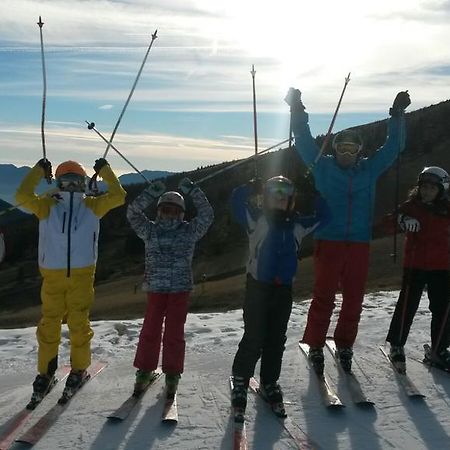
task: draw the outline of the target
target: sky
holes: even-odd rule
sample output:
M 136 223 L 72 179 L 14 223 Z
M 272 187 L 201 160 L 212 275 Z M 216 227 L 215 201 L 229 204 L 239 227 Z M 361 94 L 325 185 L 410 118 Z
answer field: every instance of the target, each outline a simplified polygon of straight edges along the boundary
M 45 132 L 47 155 L 54 165 L 68 159 L 77 159 L 89 168 L 104 153 L 105 144 L 95 133 L 86 128 L 85 120 L 94 121 L 99 131 L 109 137 L 127 99 L 154 31 L 159 31 L 137 86 L 114 139 L 115 144 L 139 169 L 180 171 L 252 155 L 254 151 L 251 66 L 255 65 L 259 150 L 288 138 L 289 112 L 283 100 L 289 86 L 299 88 L 308 111 L 313 135 L 326 132 L 348 72 L 351 77 L 334 130 L 385 118 L 396 92 L 408 89 L 412 98 L 411 111 L 449 99 L 447 91 L 450 73 L 450 0 L 380 0 L 376 2 L 317 0 L 313 2 L 280 0 L 276 2 L 200 0 L 39 0 L 14 0 L 14 8 L 2 1 L 0 10 L 0 164 L 33 165 L 42 155 L 40 130 L 43 88 L 38 17 L 42 15 L 47 83 Z M 107 157 L 119 174 L 132 171 L 113 151 Z

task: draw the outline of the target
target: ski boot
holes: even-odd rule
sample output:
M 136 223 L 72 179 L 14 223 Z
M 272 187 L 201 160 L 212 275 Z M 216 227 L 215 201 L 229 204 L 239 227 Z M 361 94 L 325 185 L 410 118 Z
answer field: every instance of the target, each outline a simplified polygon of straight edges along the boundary
M 71 398 L 82 386 L 90 377 L 87 370 L 74 370 L 72 369 L 66 381 L 65 387 L 63 391 L 62 395 L 58 401 L 59 404 L 64 404 L 68 402 Z
M 231 394 L 231 403 L 233 408 L 234 414 L 234 419 L 235 423 L 239 423 L 243 424 L 245 416 L 245 411 L 247 404 L 247 395 L 249 380 L 243 377 L 239 376 L 233 376 L 233 386 Z
M 178 374 L 166 374 L 165 378 L 166 394 L 166 398 L 168 399 L 172 399 L 175 397 L 178 387 L 179 381 L 182 375 Z
M 286 418 L 287 416 L 284 405 L 283 398 L 283 393 L 279 384 L 275 382 L 265 384 L 261 383 L 261 387 L 260 389 L 261 393 L 265 398 L 269 404 L 272 410 L 278 417 L 282 418 Z
M 308 357 L 310 361 L 315 372 L 320 375 L 323 375 L 324 369 L 324 356 L 323 349 L 322 347 L 318 347 L 316 348 L 310 348 Z
M 146 371 L 139 369 L 136 372 L 135 384 L 134 385 L 133 396 L 138 397 L 142 394 L 151 383 L 155 377 L 155 375 L 153 371 Z
M 404 347 L 402 346 L 391 345 L 389 355 L 389 357 L 392 363 L 396 369 L 399 373 L 404 374 L 406 373 L 406 360 L 404 351 Z
M 336 355 L 341 365 L 342 369 L 346 372 L 351 372 L 352 359 L 353 355 L 353 351 L 351 347 L 342 347 L 337 349 Z
M 36 407 L 50 391 L 53 387 L 55 385 L 56 381 L 55 375 L 38 374 L 35 379 L 33 383 L 33 391 L 32 396 L 30 401 L 27 405 L 26 408 L 33 411 Z
M 424 361 L 425 362 L 436 367 L 445 371 L 450 372 L 450 353 L 448 349 L 445 348 L 440 350 L 435 354 L 431 351 L 430 354 L 426 354 Z

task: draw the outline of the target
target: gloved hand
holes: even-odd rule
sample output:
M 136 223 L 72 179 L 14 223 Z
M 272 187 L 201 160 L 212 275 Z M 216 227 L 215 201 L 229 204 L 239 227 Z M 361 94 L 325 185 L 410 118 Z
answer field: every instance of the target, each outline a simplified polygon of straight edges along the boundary
M 303 111 L 306 109 L 305 108 L 301 100 L 301 93 L 299 89 L 297 89 L 290 87 L 284 100 L 291 108 L 291 111 Z
M 53 177 L 52 170 L 52 166 L 51 162 L 47 159 L 42 158 L 35 164 L 42 168 L 44 172 L 44 178 L 50 179 Z
M 398 116 L 409 106 L 411 102 L 410 97 L 408 91 L 402 91 L 397 94 L 395 98 L 392 106 L 389 111 L 389 114 L 394 117 Z
M 162 195 L 165 192 L 166 188 L 165 184 L 161 181 L 158 180 L 153 182 L 145 189 L 145 192 L 149 194 L 151 197 L 155 199 Z
M 420 223 L 417 219 L 410 217 L 406 215 L 400 215 L 398 219 L 398 222 L 403 231 L 416 232 L 420 231 Z
M 196 187 L 195 183 L 190 180 L 189 178 L 185 177 L 179 182 L 178 189 L 185 195 L 189 195 L 192 190 Z
M 263 183 L 261 178 L 257 177 L 249 181 L 248 185 L 249 185 L 251 193 L 251 195 L 255 195 L 262 194 L 263 188 Z
M 100 158 L 96 160 L 94 165 L 93 167 L 96 174 L 100 174 L 99 173 L 104 166 L 109 165 L 109 164 L 105 158 Z

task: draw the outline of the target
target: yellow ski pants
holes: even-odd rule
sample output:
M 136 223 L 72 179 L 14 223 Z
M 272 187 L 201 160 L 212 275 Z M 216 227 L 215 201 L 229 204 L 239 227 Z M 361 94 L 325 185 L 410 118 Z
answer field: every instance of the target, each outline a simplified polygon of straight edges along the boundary
M 70 344 L 70 357 L 72 369 L 77 370 L 87 369 L 91 362 L 90 342 L 94 334 L 89 321 L 89 315 L 94 297 L 94 267 L 80 268 L 72 270 L 69 278 L 65 270 L 57 270 L 41 269 L 43 280 L 41 289 L 42 317 L 37 328 L 37 338 L 39 346 L 38 353 L 38 372 L 42 374 L 48 373 L 49 369 L 57 360 L 59 346 L 61 338 L 61 329 L 63 318 L 66 317 L 69 330 Z

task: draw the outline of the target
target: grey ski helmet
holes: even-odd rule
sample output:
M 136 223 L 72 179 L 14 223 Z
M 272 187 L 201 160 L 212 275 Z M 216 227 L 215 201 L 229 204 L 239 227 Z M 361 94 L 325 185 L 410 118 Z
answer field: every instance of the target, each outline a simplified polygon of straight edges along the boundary
M 288 200 L 288 210 L 292 209 L 294 203 L 295 187 L 292 181 L 285 177 L 280 175 L 271 178 L 266 181 L 264 185 L 264 200 L 266 200 L 268 195 L 274 195 L 285 196 Z
M 158 201 L 157 206 L 158 207 L 163 204 L 168 204 L 175 205 L 181 208 L 184 213 L 185 211 L 185 202 L 183 196 L 177 192 L 173 191 L 168 191 L 161 195 Z

